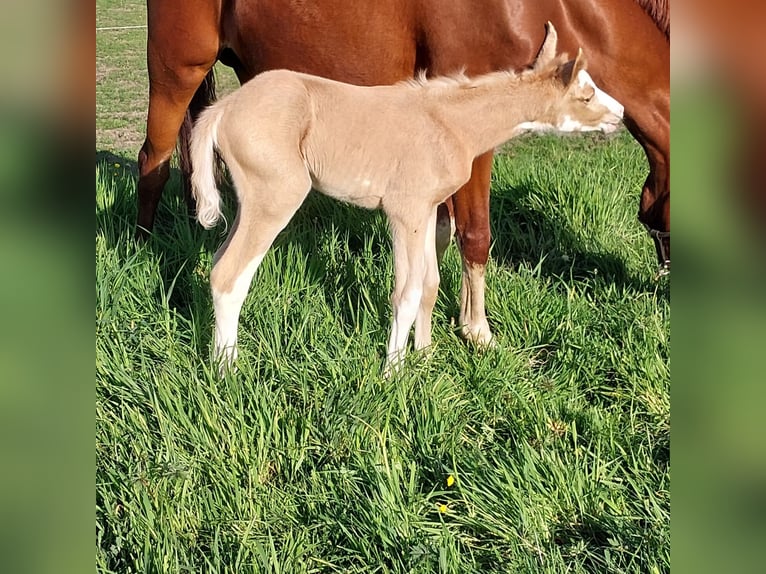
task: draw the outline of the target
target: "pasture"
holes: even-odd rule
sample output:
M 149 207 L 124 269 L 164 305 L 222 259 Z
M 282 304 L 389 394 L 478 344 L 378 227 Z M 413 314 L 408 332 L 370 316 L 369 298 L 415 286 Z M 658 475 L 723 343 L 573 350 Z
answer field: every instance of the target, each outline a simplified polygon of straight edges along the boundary
M 625 130 L 614 136 L 529 136 L 515 140 L 497 153 L 492 182 L 492 256 L 487 275 L 487 308 L 497 345 L 481 353 L 460 340 L 457 324 L 461 258 L 452 245 L 441 267 L 442 285 L 434 313 L 434 344 L 427 354 L 411 354 L 401 374 L 387 381 L 382 378 L 393 277 L 389 233 L 384 217 L 312 194 L 270 251 L 256 275 L 240 321 L 239 372 L 220 378 L 211 364 L 212 312 L 208 278 L 212 255 L 223 239 L 222 228 L 206 232 L 187 216 L 176 172 L 164 196 L 153 238 L 144 245 L 134 242 L 136 157 L 143 135 L 146 99 L 145 28 L 97 31 L 96 236 L 96 457 L 96 563 L 99 572 L 669 572 L 670 297 L 667 278 L 656 280 L 654 247 L 634 215 L 647 167 L 643 152 Z M 145 25 L 144 2 L 97 0 L 97 28 Z M 231 73 L 221 68 L 219 94 L 236 86 Z

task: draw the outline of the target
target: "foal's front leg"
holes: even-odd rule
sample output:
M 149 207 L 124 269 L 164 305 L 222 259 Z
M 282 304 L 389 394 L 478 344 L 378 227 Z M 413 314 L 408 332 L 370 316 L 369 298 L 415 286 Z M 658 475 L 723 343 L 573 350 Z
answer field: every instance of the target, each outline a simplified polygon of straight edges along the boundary
M 435 207 L 428 221 L 428 225 L 424 239 L 424 260 L 425 268 L 421 300 L 415 323 L 415 348 L 419 350 L 431 345 L 432 321 L 432 313 L 437 297 L 440 280 L 436 240 L 437 210 Z
M 392 296 L 392 324 L 388 347 L 387 360 L 384 375 L 388 376 L 400 367 L 405 355 L 409 332 L 418 314 L 421 303 L 426 266 L 425 255 L 425 239 L 429 234 L 427 230 L 432 227 L 432 217 L 430 212 L 421 217 L 407 217 L 403 218 L 389 215 L 393 239 L 393 249 L 395 273 L 395 287 Z M 433 233 L 429 236 L 433 246 Z

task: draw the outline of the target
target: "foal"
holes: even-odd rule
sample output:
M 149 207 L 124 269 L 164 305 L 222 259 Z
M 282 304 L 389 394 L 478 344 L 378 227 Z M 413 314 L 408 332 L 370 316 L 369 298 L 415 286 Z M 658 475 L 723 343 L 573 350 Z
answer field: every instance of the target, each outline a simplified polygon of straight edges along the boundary
M 398 366 L 403 358 L 410 329 L 415 324 L 415 346 L 418 350 L 431 344 L 431 316 L 440 281 L 435 246 L 436 207 L 470 178 L 473 159 L 525 130 L 615 131 L 623 115 L 623 106 L 596 87 L 586 70 L 582 51 L 573 62 L 556 55 L 557 34 L 549 22 L 546 38 L 532 68 L 521 73 L 497 72 L 471 79 L 461 76 L 413 80 L 390 86 L 359 87 L 304 74 L 282 70 L 264 72 L 203 112 L 194 127 L 191 146 L 193 192 L 197 202 L 199 223 L 210 229 L 221 216 L 219 195 L 214 176 L 214 147 L 229 167 L 240 206 L 230 234 L 216 254 L 211 279 L 215 318 L 215 355 L 224 367 L 235 361 L 239 314 L 254 274 L 277 234 L 286 226 L 312 188 L 340 200 L 370 209 L 382 208 L 388 217 L 393 237 L 395 288 L 392 296 L 393 320 L 388 344 L 386 372 Z

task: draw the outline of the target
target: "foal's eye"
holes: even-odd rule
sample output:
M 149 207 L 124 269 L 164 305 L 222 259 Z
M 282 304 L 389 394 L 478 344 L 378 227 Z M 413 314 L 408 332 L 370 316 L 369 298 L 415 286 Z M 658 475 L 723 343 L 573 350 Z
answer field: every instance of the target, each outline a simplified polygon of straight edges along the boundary
M 593 99 L 593 95 L 588 95 L 590 96 L 583 97 L 582 100 L 585 104 L 589 104 L 592 100 Z

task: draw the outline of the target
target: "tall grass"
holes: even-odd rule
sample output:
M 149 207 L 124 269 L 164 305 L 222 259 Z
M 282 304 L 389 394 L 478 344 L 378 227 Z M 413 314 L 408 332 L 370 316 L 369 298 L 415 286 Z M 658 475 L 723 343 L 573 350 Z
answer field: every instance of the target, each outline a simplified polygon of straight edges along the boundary
M 96 167 L 97 415 L 97 566 L 101 572 L 667 572 L 669 568 L 669 295 L 666 282 L 655 282 L 653 248 L 635 218 L 639 189 L 646 171 L 643 153 L 625 132 L 616 137 L 520 138 L 497 156 L 492 185 L 493 258 L 488 269 L 487 308 L 498 346 L 480 353 L 458 337 L 459 253 L 451 247 L 442 266 L 442 286 L 434 317 L 434 346 L 426 353 L 412 354 L 403 373 L 388 382 L 381 377 L 390 312 L 392 280 L 390 243 L 384 217 L 312 195 L 277 241 L 257 273 L 241 316 L 239 372 L 219 378 L 210 362 L 212 312 L 207 280 L 213 253 L 223 238 L 219 231 L 206 232 L 187 219 L 175 177 L 163 203 L 154 237 L 146 245 L 134 242 L 135 170 L 132 162 L 111 156 Z

